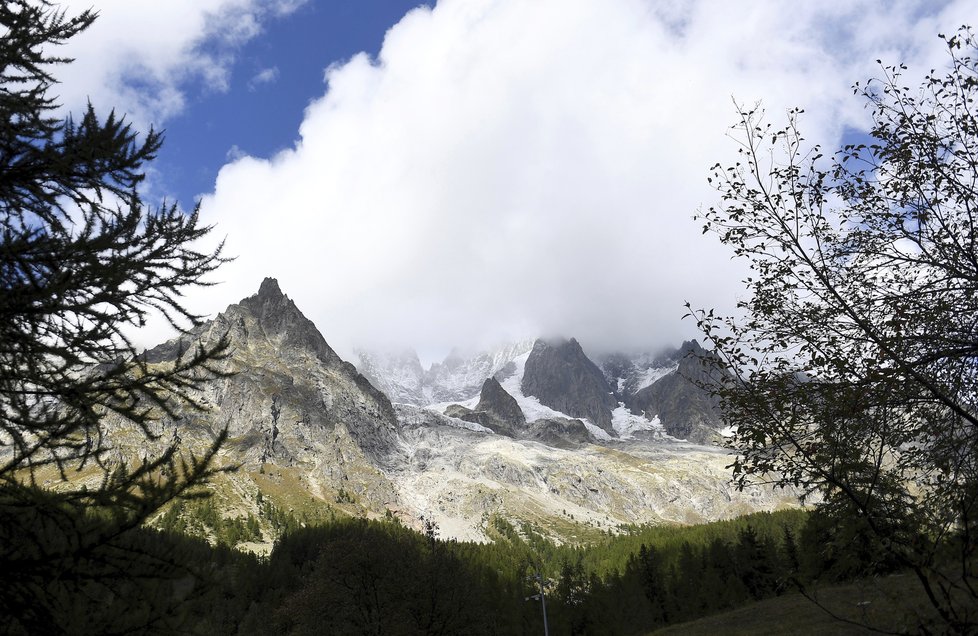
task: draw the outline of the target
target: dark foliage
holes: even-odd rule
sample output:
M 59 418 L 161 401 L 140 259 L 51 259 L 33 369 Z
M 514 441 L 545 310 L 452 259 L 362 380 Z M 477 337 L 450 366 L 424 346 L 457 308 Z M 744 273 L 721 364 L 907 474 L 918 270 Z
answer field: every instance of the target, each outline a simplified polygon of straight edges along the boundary
M 51 67 L 71 61 L 53 55 L 59 45 L 88 27 L 96 17 L 90 10 L 72 18 L 43 0 L 16 0 L 0 4 L 0 391 L 0 610 L 9 630 L 48 634 L 64 631 L 90 601 L 111 607 L 122 598 L 138 598 L 144 579 L 155 571 L 164 579 L 176 577 L 145 541 L 129 533 L 165 502 L 186 494 L 215 471 L 212 461 L 223 436 L 199 457 L 182 454 L 176 444 L 162 441 L 156 420 L 190 404 L 189 391 L 217 374 L 212 363 L 222 357 L 228 343 L 185 351 L 169 364 L 147 364 L 127 335 L 159 311 L 175 326 L 193 326 L 200 320 L 181 306 L 181 294 L 221 264 L 220 247 L 210 252 L 196 247 L 208 234 L 195 213 L 187 214 L 170 204 L 150 210 L 137 193 L 146 161 L 153 160 L 163 138 L 153 130 L 141 138 L 114 112 L 101 120 L 90 106 L 80 119 L 57 119 Z M 104 420 L 108 417 L 132 429 L 150 443 L 143 459 L 134 463 L 109 452 Z M 159 606 L 131 612 L 124 619 L 152 625 Z
M 735 477 L 740 483 L 771 482 L 816 494 L 820 513 L 829 521 L 819 528 L 837 573 L 852 572 L 852 559 L 876 569 L 910 568 L 950 632 L 973 633 L 978 627 L 978 535 L 974 530 L 978 501 L 978 237 L 975 203 L 978 193 L 978 60 L 974 35 L 966 28 L 946 39 L 950 64 L 943 72 L 931 71 L 916 90 L 903 84 L 904 66 L 881 66 L 882 77 L 853 88 L 873 114 L 871 143 L 845 146 L 829 159 L 816 147 L 808 149 L 797 124 L 801 110 L 791 112 L 785 128 L 771 127 L 759 109 L 741 109 L 738 130 L 741 158 L 735 166 L 715 166 L 711 180 L 721 193 L 721 202 L 702 214 L 705 232 L 712 232 L 750 266 L 749 297 L 739 305 L 741 318 L 723 318 L 708 310 L 693 314 L 720 356 L 703 361 L 733 372 L 731 380 L 717 390 L 726 423 L 735 428 Z M 954 552 L 957 566 L 949 569 L 946 558 Z
M 805 513 L 785 512 L 690 528 L 637 528 L 625 535 L 585 548 L 556 545 L 537 536 L 529 525 L 518 531 L 498 519 L 499 537 L 493 544 L 478 544 L 439 540 L 433 524 L 422 534 L 391 522 L 371 522 L 361 519 L 335 519 L 320 526 L 290 530 L 277 544 L 268 561 L 255 562 L 243 554 L 232 568 L 223 557 L 208 570 L 229 574 L 199 598 L 189 600 L 184 612 L 195 617 L 202 634 L 540 634 L 543 628 L 540 602 L 528 597 L 538 592 L 533 576 L 539 567 L 544 580 L 550 631 L 555 634 L 643 634 L 656 627 L 695 618 L 789 591 L 795 575 L 783 537 L 804 534 Z M 793 550 L 817 554 L 816 546 L 794 544 Z

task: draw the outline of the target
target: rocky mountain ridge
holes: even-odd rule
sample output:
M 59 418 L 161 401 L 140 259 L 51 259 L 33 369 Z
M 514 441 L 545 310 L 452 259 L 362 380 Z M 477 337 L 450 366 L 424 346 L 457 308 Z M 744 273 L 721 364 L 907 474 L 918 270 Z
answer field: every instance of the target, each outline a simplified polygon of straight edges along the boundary
M 542 404 L 575 418 L 584 418 L 613 436 L 612 412 L 617 406 L 617 402 L 602 372 L 586 355 L 578 342 L 572 338 L 568 340 L 536 341 L 527 359 L 521 385 L 524 394 L 538 398 Z
M 483 540 L 489 519 L 498 514 L 513 521 L 527 521 L 560 541 L 576 541 L 596 530 L 614 530 L 625 524 L 704 521 L 785 505 L 790 498 L 760 488 L 741 493 L 730 486 L 725 452 L 668 437 L 655 422 L 618 404 L 611 412 L 610 430 L 582 418 L 574 418 L 542 402 L 544 398 L 524 393 L 528 373 L 534 373 L 533 348 L 511 347 L 506 354 L 486 354 L 455 366 L 457 380 L 476 369 L 496 371 L 483 379 L 477 391 L 454 410 L 394 403 L 331 349 L 317 329 L 271 279 L 264 280 L 258 293 L 230 306 L 213 320 L 191 333 L 147 351 L 147 360 L 162 365 L 198 340 L 207 343 L 228 333 L 233 349 L 221 368 L 230 374 L 207 385 L 193 397 L 206 407 L 203 412 L 189 411 L 174 419 L 158 423 L 163 439 L 180 438 L 187 451 L 207 446 L 215 433 L 226 426 L 231 437 L 222 451 L 223 460 L 240 468 L 212 484 L 226 516 L 257 514 L 270 505 L 308 515 L 349 514 L 377 517 L 393 515 L 412 525 L 422 516 L 439 524 L 443 536 Z M 568 343 L 547 345 L 557 349 L 553 362 L 583 364 L 587 380 L 603 390 L 611 385 L 595 364 L 581 360 L 580 345 Z M 139 458 L 146 441 L 121 422 L 106 421 L 121 458 Z M 263 530 L 267 547 L 275 531 L 270 525 Z
M 360 352 L 361 371 L 397 402 L 461 413 L 453 404 L 473 410 L 482 385 L 473 381 L 480 373 L 495 378 L 521 399 L 535 399 L 540 405 L 529 405 L 536 412 L 540 406 L 550 411 L 536 416 L 585 421 L 592 435 L 599 438 L 644 435 L 651 431 L 702 444 L 711 444 L 719 440 L 722 424 L 715 400 L 698 383 L 708 380 L 701 358 L 708 353 L 695 341 L 684 342 L 679 348 L 653 353 L 594 355 L 594 362 L 574 338 L 527 341 L 480 353 L 466 359 L 453 352 L 443 364 L 433 364 L 432 369 L 466 369 L 468 380 L 444 386 L 439 384 L 439 373 L 425 373 L 413 352 L 388 355 Z M 507 382 L 516 375 L 520 378 L 518 387 Z M 529 423 L 537 418 L 526 415 Z

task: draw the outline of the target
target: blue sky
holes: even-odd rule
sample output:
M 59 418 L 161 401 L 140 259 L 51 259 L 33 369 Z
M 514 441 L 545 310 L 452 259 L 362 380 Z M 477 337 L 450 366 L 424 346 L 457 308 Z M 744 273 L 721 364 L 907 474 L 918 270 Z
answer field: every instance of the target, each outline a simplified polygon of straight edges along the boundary
M 416 347 L 429 359 L 455 346 L 472 347 L 539 335 L 575 336 L 587 349 L 658 348 L 696 335 L 690 320 L 682 321 L 684 302 L 731 312 L 743 290 L 741 265 L 692 219 L 697 209 L 717 202 L 706 180 L 711 165 L 734 159 L 736 104 L 762 104 L 775 126 L 792 106 L 806 109 L 801 124 L 807 140 L 829 149 L 867 125 L 867 111 L 849 87 L 878 73 L 877 59 L 908 63 L 908 84 L 947 61 L 937 34 L 978 22 L 978 5 L 972 0 L 829 0 L 818 2 L 687 0 L 439 0 L 422 6 L 390 0 L 69 0 L 69 11 L 95 5 L 102 17 L 64 52 L 77 58 L 59 86 L 66 109 L 78 110 L 89 98 L 102 113 L 115 106 L 143 129 L 152 124 L 167 131 L 166 144 L 149 177 L 149 197 L 178 199 L 187 208 L 200 196 L 202 216 L 236 259 L 217 274 L 221 284 L 186 298 L 192 309 L 212 314 L 256 291 L 264 276 L 273 276 L 341 353 L 349 358 L 356 347 Z M 161 325 L 141 336 L 149 345 L 168 334 Z
M 165 122 L 166 142 L 156 166 L 160 173 L 164 189 L 173 192 L 185 207 L 212 188 L 218 170 L 235 151 L 257 156 L 268 156 L 294 144 L 305 106 L 324 91 L 324 71 L 329 64 L 347 59 L 361 50 L 375 56 L 380 48 L 385 32 L 411 9 L 422 4 L 419 0 L 341 0 L 305 3 L 290 14 L 268 20 L 261 34 L 245 43 L 236 54 L 228 89 L 221 92 L 209 90 L 204 79 L 199 78 L 186 88 L 189 95 L 186 110 Z

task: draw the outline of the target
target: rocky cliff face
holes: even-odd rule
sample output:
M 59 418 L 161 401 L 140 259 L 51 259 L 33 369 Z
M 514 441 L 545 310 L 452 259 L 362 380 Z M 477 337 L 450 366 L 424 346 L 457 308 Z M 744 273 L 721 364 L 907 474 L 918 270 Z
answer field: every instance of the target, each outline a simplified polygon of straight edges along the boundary
M 526 438 L 557 448 L 571 449 L 594 443 L 595 439 L 581 420 L 575 420 L 564 418 L 544 418 L 534 421 L 525 434 Z
M 740 493 L 729 486 L 728 454 L 663 436 L 647 419 L 618 405 L 604 376 L 573 339 L 476 357 L 453 367 L 452 380 L 441 386 L 469 387 L 473 373 L 484 373 L 475 394 L 467 393 L 466 404 L 437 411 L 398 403 L 397 408 L 351 365 L 341 360 L 273 279 L 266 279 L 257 294 L 241 301 L 189 335 L 147 351 L 149 362 L 163 365 L 198 340 L 209 343 L 228 333 L 233 349 L 221 368 L 232 375 L 211 383 L 192 396 L 206 408 L 160 424 L 165 439 L 181 438 L 186 449 L 202 448 L 225 425 L 231 434 L 221 459 L 241 467 L 210 484 L 226 516 L 259 515 L 264 502 L 272 501 L 278 509 L 326 518 L 334 513 L 379 517 L 393 514 L 409 525 L 422 515 L 439 523 L 442 536 L 483 540 L 491 516 L 531 522 L 561 541 L 581 541 L 585 531 L 614 530 L 621 524 L 704 521 L 790 504 L 791 496 L 759 488 Z M 706 405 L 683 385 L 641 362 L 634 366 L 637 386 L 651 378 L 656 381 L 630 396 L 633 408 L 674 424 L 673 435 L 683 437 L 682 423 L 706 413 Z M 145 438 L 118 424 L 112 434 L 121 457 L 137 457 Z M 416 356 L 406 356 L 398 368 L 409 370 L 403 378 L 417 378 Z M 706 435 L 711 422 L 694 419 L 687 436 Z M 697 370 L 693 359 L 674 362 L 689 374 Z M 266 549 L 275 535 L 271 525 L 264 521 Z M 423 400 L 435 397 L 422 390 Z M 683 347 L 693 353 L 695 343 Z
M 479 401 L 474 410 L 489 413 L 516 430 L 522 429 L 526 424 L 526 418 L 517 402 L 510 394 L 506 392 L 495 378 L 487 378 L 483 384 Z
M 716 401 L 699 383 L 709 380 L 707 367 L 702 364 L 700 357 L 707 353 L 696 341 L 687 341 L 675 355 L 676 371 L 664 375 L 648 386 L 626 398 L 626 404 L 633 412 L 641 413 L 650 418 L 657 416 L 669 435 L 699 443 L 710 443 L 716 439 L 722 423 Z
M 189 335 L 165 343 L 145 353 L 149 362 L 163 362 L 198 340 L 209 345 L 226 333 L 231 339 L 231 353 L 218 367 L 231 375 L 207 384 L 195 397 L 209 408 L 206 413 L 188 413 L 187 418 L 169 424 L 178 435 L 182 426 L 203 427 L 215 432 L 227 426 L 230 438 L 227 451 L 249 468 L 269 461 L 285 466 L 322 464 L 339 453 L 355 463 L 361 453 L 370 465 L 386 466 L 396 451 L 396 416 L 389 400 L 350 365 L 339 358 L 316 328 L 281 291 L 275 279 L 264 279 L 258 293 L 233 305 Z M 342 462 L 328 469 L 328 478 L 343 478 Z
M 444 410 L 445 415 L 480 425 L 496 433 L 510 437 L 518 437 L 522 435 L 526 426 L 526 419 L 517 401 L 509 394 L 503 388 L 495 378 L 487 378 L 483 384 L 479 401 L 473 410 L 457 404 L 450 405 Z
M 542 404 L 573 417 L 586 418 L 610 434 L 614 434 L 612 423 L 612 412 L 617 406 L 617 401 L 601 370 L 588 358 L 576 340 L 572 339 L 549 342 L 537 339 L 526 362 L 521 388 L 525 395 L 536 397 Z

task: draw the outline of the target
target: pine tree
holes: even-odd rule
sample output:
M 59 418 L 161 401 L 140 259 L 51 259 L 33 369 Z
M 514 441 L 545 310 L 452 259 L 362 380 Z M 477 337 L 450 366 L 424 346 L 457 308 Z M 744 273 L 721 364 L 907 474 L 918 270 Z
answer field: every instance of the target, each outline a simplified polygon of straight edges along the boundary
M 159 417 L 193 405 L 189 392 L 218 374 L 213 364 L 225 354 L 226 338 L 212 348 L 192 347 L 169 362 L 149 363 L 128 336 L 158 311 L 176 327 L 197 325 L 201 319 L 183 307 L 180 296 L 223 262 L 219 249 L 203 252 L 197 247 L 211 229 L 200 224 L 196 210 L 188 215 L 174 205 L 147 208 L 138 192 L 147 162 L 153 160 L 163 140 L 153 129 L 141 137 L 114 111 L 101 119 L 90 105 L 80 119 L 59 117 L 51 68 L 71 61 L 54 55 L 58 46 L 87 28 L 97 16 L 88 10 L 72 18 L 45 0 L 14 0 L 0 3 L 0 281 L 0 612 L 10 632 L 58 633 L 85 597 L 105 607 L 128 594 L 136 604 L 141 578 L 169 572 L 173 555 L 155 553 L 129 534 L 169 500 L 183 495 L 216 472 L 212 461 L 224 435 L 200 456 L 183 455 L 176 443 L 163 443 L 157 425 Z M 139 462 L 121 466 L 112 455 L 103 420 L 107 414 L 132 426 L 161 451 Z M 85 471 L 87 486 L 76 486 L 79 471 Z M 155 620 L 152 610 L 143 619 Z

